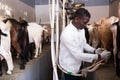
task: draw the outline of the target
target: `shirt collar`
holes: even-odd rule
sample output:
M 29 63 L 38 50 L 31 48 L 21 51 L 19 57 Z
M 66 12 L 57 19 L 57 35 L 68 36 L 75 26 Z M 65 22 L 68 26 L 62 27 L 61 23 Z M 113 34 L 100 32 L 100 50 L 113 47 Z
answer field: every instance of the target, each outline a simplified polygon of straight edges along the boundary
M 72 20 L 70 23 L 71 28 L 72 28 L 77 31 L 80 31 L 84 29 L 78 29 L 72 24 Z
M 79 30 L 72 24 L 72 20 L 70 23 L 71 28 L 75 29 L 73 30 Z

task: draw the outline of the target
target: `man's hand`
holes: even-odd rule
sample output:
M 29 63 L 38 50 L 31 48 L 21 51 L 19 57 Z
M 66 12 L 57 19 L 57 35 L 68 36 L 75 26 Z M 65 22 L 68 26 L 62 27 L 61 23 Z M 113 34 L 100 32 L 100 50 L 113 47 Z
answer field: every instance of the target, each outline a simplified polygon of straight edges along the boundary
M 100 54 L 101 58 L 102 59 L 106 60 L 111 56 L 111 52 L 106 50 L 105 50 Z
M 99 54 L 103 52 L 103 48 L 97 48 L 94 52 L 95 54 Z

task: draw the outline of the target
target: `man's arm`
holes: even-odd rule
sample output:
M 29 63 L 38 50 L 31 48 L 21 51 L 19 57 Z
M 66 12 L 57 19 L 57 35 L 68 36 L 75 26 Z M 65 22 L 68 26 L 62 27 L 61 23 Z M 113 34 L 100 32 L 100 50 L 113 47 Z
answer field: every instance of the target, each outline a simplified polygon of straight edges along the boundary
M 69 52 L 76 60 L 88 62 L 92 62 L 93 60 L 97 60 L 98 58 L 98 54 L 82 53 L 84 52 L 80 49 L 78 42 L 77 44 L 74 39 L 74 38 L 68 35 L 66 36 L 64 35 L 60 38 L 63 40 L 61 41 L 65 43 L 64 44 Z M 95 51 L 93 50 L 95 49 L 91 48 L 92 51 Z

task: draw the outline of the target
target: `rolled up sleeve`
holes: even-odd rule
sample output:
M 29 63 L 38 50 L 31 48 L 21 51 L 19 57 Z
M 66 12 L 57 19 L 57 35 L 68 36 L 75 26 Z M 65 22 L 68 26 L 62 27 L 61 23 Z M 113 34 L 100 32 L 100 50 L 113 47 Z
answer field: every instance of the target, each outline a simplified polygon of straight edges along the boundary
M 87 52 L 94 53 L 95 48 L 91 47 L 90 45 L 86 43 L 84 47 L 84 50 Z

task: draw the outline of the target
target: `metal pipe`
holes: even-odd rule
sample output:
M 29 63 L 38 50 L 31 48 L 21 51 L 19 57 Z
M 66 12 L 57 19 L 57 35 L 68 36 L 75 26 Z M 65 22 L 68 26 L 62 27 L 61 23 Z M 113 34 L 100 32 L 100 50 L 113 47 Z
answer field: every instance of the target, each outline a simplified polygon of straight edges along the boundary
M 56 54 L 58 54 L 59 50 L 59 1 L 57 0 L 56 5 Z
M 65 4 L 66 0 L 63 0 L 63 5 L 62 3 L 63 7 L 63 15 L 62 20 L 63 18 L 62 22 L 63 20 L 62 24 L 63 22 L 62 31 L 65 27 L 65 12 L 66 14 L 65 8 Z
M 55 14 L 55 0 L 52 0 L 52 9 L 50 6 L 50 0 L 49 0 L 49 4 L 50 18 L 51 32 L 51 56 L 52 60 L 53 72 L 53 80 L 58 80 L 57 68 L 55 56 L 55 47 L 54 44 L 55 46 L 54 41 L 54 28 Z

